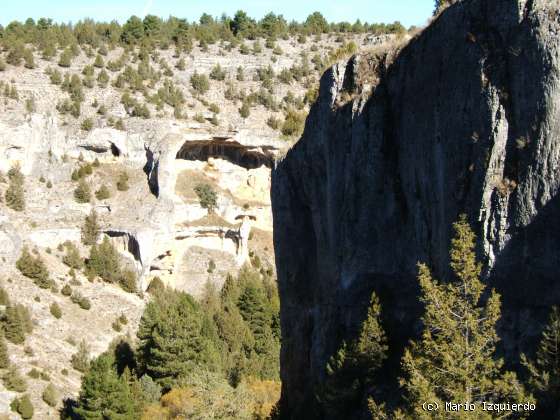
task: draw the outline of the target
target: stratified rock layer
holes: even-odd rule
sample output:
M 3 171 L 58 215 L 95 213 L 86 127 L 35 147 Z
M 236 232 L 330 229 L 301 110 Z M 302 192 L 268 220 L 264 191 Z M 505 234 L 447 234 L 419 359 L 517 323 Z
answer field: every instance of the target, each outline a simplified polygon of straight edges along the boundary
M 355 57 L 346 64 L 338 64 L 323 76 L 319 98 L 310 114 L 303 137 L 274 171 L 272 185 L 275 248 L 281 297 L 283 406 L 286 417 L 301 418 L 306 409 L 313 411 L 313 396 L 324 375 L 325 363 L 344 337 L 351 336 L 364 316 L 370 293 L 375 290 L 381 298 L 395 362 L 403 345 L 418 329 L 416 265 L 419 260 L 428 263 L 440 279 L 448 278 L 448 256 L 452 224 L 464 211 L 479 237 L 478 250 L 488 282 L 503 295 L 503 321 L 501 332 L 505 352 L 511 361 L 538 336 L 542 319 L 551 304 L 560 303 L 560 283 L 556 268 L 560 257 L 560 166 L 559 18 L 557 1 L 472 0 L 453 5 L 396 56 L 394 62 L 388 53 Z

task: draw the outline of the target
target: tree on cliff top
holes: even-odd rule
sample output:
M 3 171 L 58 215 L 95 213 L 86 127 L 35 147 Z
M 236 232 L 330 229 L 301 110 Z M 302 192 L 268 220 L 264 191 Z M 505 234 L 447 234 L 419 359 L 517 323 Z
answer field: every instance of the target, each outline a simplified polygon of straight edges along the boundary
M 432 419 L 434 414 L 423 410 L 422 403 L 428 401 L 444 406 L 446 401 L 456 401 L 473 403 L 518 401 L 529 402 L 534 400 L 526 393 L 514 374 L 503 369 L 503 359 L 495 358 L 496 345 L 499 340 L 495 326 L 500 317 L 500 297 L 493 289 L 486 300 L 480 300 L 486 286 L 479 280 L 481 268 L 475 257 L 475 236 L 464 215 L 458 222 L 454 224 L 455 236 L 452 242 L 450 254 L 454 280 L 444 284 L 433 279 L 427 266 L 419 264 L 419 279 L 421 290 L 421 300 L 425 306 L 425 312 L 422 318 L 424 329 L 421 338 L 406 349 L 402 361 L 402 365 L 405 375 L 401 382 L 406 392 L 411 413 L 417 419 Z M 456 418 L 489 419 L 498 416 L 503 417 L 504 413 L 477 410 L 462 413 Z M 514 414 L 523 417 L 521 413 Z

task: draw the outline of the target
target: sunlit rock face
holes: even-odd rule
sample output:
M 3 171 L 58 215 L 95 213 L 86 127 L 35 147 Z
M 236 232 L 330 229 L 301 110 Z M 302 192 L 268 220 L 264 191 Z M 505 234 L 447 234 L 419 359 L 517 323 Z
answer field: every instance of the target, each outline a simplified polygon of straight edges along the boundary
M 418 260 L 429 264 L 438 278 L 447 279 L 451 225 L 464 212 L 478 235 L 477 249 L 488 284 L 496 288 L 503 298 L 502 346 L 509 361 L 515 362 L 518 354 L 537 338 L 549 306 L 560 303 L 560 285 L 556 268 L 560 255 L 560 195 L 560 161 L 559 20 L 557 8 L 550 1 L 474 0 L 457 3 L 446 11 L 396 55 L 389 53 L 362 55 L 334 66 L 321 79 L 320 95 L 307 120 L 304 136 L 272 173 L 272 194 L 275 248 L 281 298 L 283 407 L 288 418 L 313 418 L 314 394 L 325 376 L 325 363 L 344 338 L 352 336 L 363 318 L 372 290 L 380 296 L 392 345 L 393 366 L 397 367 L 400 350 L 406 341 L 419 331 L 416 268 Z
M 93 129 L 90 133 L 69 133 L 57 118 L 44 114 L 32 114 L 26 118 L 10 120 L 0 119 L 0 171 L 5 172 L 17 164 L 26 178 L 26 210 L 21 214 L 11 212 L 0 219 L 0 255 L 10 261 L 16 261 L 23 244 L 44 248 L 55 248 L 64 241 L 81 242 L 80 228 L 85 217 L 92 209 L 98 213 L 103 234 L 108 236 L 133 270 L 138 274 L 140 288 L 145 290 L 153 277 L 157 276 L 173 287 L 199 295 L 208 279 L 219 286 L 228 272 L 234 272 L 250 259 L 247 239 L 253 226 L 265 232 L 272 231 L 272 217 L 270 203 L 270 173 L 276 155 L 287 143 L 274 138 L 245 130 L 217 132 L 210 132 L 188 123 L 175 123 L 165 120 L 151 121 L 149 126 L 120 131 L 109 127 Z M 108 200 L 93 200 L 91 204 L 79 204 L 74 201 L 73 190 L 77 185 L 71 181 L 71 174 L 78 166 L 96 161 L 100 166 L 87 180 L 94 192 L 102 183 L 114 191 Z M 218 194 L 217 206 L 211 214 L 201 206 L 193 189 L 200 183 L 209 184 Z M 127 192 L 115 192 L 115 182 L 121 172 L 128 172 L 131 186 Z M 54 188 L 49 192 L 36 179 L 41 178 L 52 183 Z M 213 273 L 206 272 L 211 259 L 219 268 Z M 251 214 L 250 223 L 241 228 L 243 214 Z M 270 241 L 268 261 L 272 264 L 272 245 Z M 189 264 L 189 256 L 195 259 Z

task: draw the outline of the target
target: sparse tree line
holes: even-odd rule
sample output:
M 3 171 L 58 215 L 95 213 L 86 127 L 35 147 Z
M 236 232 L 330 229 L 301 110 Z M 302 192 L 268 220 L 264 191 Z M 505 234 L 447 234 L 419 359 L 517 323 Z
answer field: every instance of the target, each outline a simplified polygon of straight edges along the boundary
M 401 360 L 400 393 L 397 397 L 385 387 L 386 378 L 379 376 L 390 349 L 381 321 L 382 308 L 374 292 L 366 317 L 356 338 L 342 344 L 338 351 L 331 357 L 326 367 L 326 379 L 316 395 L 317 406 L 313 409 L 322 410 L 326 418 L 417 419 L 483 419 L 506 418 L 557 418 L 560 414 L 560 310 L 555 307 L 551 308 L 549 322 L 544 331 L 534 359 L 521 355 L 522 377 L 504 367 L 504 360 L 496 353 L 499 340 L 495 327 L 501 316 L 500 295 L 494 290 L 490 290 L 480 281 L 481 265 L 475 260 L 475 236 L 464 216 L 454 226 L 455 235 L 451 245 L 450 257 L 454 280 L 446 284 L 434 279 L 427 265 L 419 264 L 420 299 L 424 306 L 422 320 L 424 329 L 417 339 L 409 343 Z M 502 411 L 482 411 L 483 403 L 510 404 L 518 403 L 535 404 L 536 412 L 528 406 L 518 411 L 514 406 L 504 406 Z M 475 404 L 476 410 L 445 411 L 446 402 Z M 425 410 L 424 403 L 439 404 L 439 411 Z
M 33 62 L 25 48 L 19 48 L 18 44 L 32 44 L 39 48 L 44 57 L 54 57 L 58 48 L 70 52 L 74 45 L 87 45 L 93 48 L 98 48 L 102 46 L 131 45 L 145 43 L 155 43 L 162 49 L 168 48 L 172 44 L 186 50 L 192 47 L 193 41 L 211 44 L 222 40 L 228 41 L 263 38 L 271 39 L 284 38 L 291 36 L 308 36 L 325 33 L 371 33 L 376 34 L 405 32 L 405 28 L 398 22 L 392 24 L 362 23 L 359 19 L 353 23 L 346 22 L 330 23 L 318 12 L 309 15 L 304 22 L 288 21 L 281 15 L 270 13 L 258 21 L 248 16 L 246 12 L 239 10 L 233 18 L 223 15 L 218 19 L 204 13 L 197 22 L 189 22 L 185 19 L 174 17 L 163 19 L 149 14 L 142 19 L 133 15 L 122 25 L 115 21 L 109 22 L 95 22 L 90 19 L 85 19 L 74 24 L 56 23 L 51 19 L 41 18 L 36 22 L 30 18 L 23 22 L 13 21 L 5 27 L 0 26 L 0 42 L 5 50 L 12 51 L 7 59 L 12 62 L 25 61 L 28 66 L 33 66 Z
M 264 47 L 273 51 L 272 61 L 284 53 L 275 41 L 297 36 L 298 43 L 305 44 L 308 36 L 318 36 L 325 33 L 354 34 L 404 33 L 405 29 L 397 21 L 393 24 L 362 24 L 359 20 L 354 23 L 328 23 L 319 12 L 312 13 L 303 23 L 287 22 L 283 17 L 270 13 L 258 22 L 240 10 L 232 19 L 224 15 L 218 20 L 204 13 L 198 22 L 190 23 L 185 20 L 172 17 L 165 20 L 149 15 L 142 20 L 133 16 L 123 26 L 115 22 L 101 23 L 86 19 L 74 25 L 56 24 L 49 19 L 28 20 L 24 23 L 13 22 L 0 30 L 0 45 L 5 57 L 0 56 L 0 71 L 5 70 L 6 64 L 34 69 L 36 65 L 34 57 L 39 53 L 42 59 L 55 62 L 58 68 L 49 67 L 45 70 L 52 84 L 57 85 L 69 96 L 59 101 L 56 108 L 63 115 L 69 115 L 77 119 L 81 117 L 85 104 L 86 90 L 94 87 L 105 88 L 110 84 L 116 89 L 124 90 L 121 102 L 129 117 L 151 118 L 154 112 L 161 116 L 166 106 L 171 107 L 175 118 L 182 119 L 189 118 L 184 109 L 185 99 L 181 90 L 173 85 L 174 70 L 185 71 L 185 61 L 181 54 L 191 52 L 195 41 L 203 51 L 208 51 L 208 45 L 218 43 L 227 51 L 237 48 L 241 54 L 262 54 L 263 48 L 260 39 L 265 38 Z M 263 84 L 258 92 L 237 91 L 229 79 L 227 99 L 239 102 L 239 115 L 244 119 L 249 117 L 254 106 L 261 105 L 274 112 L 283 110 L 284 122 L 275 117 L 268 118 L 267 125 L 288 138 L 296 137 L 301 134 L 306 113 L 302 109 L 316 98 L 316 79 L 311 72 L 321 72 L 335 60 L 356 50 L 356 45 L 351 42 L 325 56 L 318 53 L 317 45 L 312 46 L 314 69 L 310 65 L 305 53 L 301 65 L 295 66 L 278 75 L 279 82 L 289 85 L 293 82 L 302 83 L 308 91 L 302 98 L 295 98 L 291 92 L 278 104 L 273 97 L 275 76 L 259 72 L 256 79 Z M 218 105 L 205 103 L 203 96 L 210 87 L 208 79 L 225 82 L 227 73 L 217 65 L 209 75 L 195 73 L 190 80 L 193 93 L 214 115 L 207 119 L 214 126 L 220 125 Z M 100 118 L 107 118 L 107 125 L 124 130 L 124 122 L 107 114 L 105 105 L 94 102 L 90 105 L 96 108 Z M 78 73 L 60 72 L 71 67 L 73 61 L 83 52 L 91 61 Z M 174 47 L 177 60 L 171 67 L 157 50 Z M 96 119 L 89 115 L 81 121 L 80 128 L 88 132 L 97 125 Z M 20 99 L 14 84 L 6 84 L 4 96 L 16 100 Z M 122 46 L 122 54 L 116 59 L 107 59 L 108 51 Z M 199 113 L 191 117 L 196 121 L 205 122 L 206 118 Z M 30 113 L 35 110 L 35 104 L 28 100 L 26 107 Z M 243 81 L 245 75 L 238 71 L 236 80 Z M 345 38 L 340 34 L 336 41 L 343 42 Z M 252 41 L 252 48 L 245 43 L 246 39 Z

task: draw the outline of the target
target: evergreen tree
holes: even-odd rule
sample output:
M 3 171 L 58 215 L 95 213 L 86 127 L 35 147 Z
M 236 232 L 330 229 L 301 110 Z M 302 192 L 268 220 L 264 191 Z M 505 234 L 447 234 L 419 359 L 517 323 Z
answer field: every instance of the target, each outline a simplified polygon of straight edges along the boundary
M 0 369 L 5 369 L 9 367 L 10 363 L 9 353 L 8 350 L 6 342 L 3 334 L 1 334 L 0 337 Z
M 9 185 L 5 193 L 5 201 L 7 206 L 12 209 L 16 211 L 23 211 L 25 207 L 24 178 L 19 165 L 15 165 L 8 171 Z
M 55 302 L 53 302 L 50 306 L 50 312 L 56 319 L 60 319 L 62 316 L 62 311 L 59 305 Z
M 89 203 L 91 200 L 91 190 L 89 186 L 84 179 L 80 179 L 78 185 L 74 191 L 74 197 L 77 203 Z
M 535 360 L 531 361 L 524 355 L 522 355 L 522 364 L 528 369 L 529 375 L 529 383 L 531 390 L 535 393 L 538 402 L 537 406 L 540 413 L 546 413 L 552 417 L 556 418 L 560 417 L 560 309 L 557 307 L 553 307 L 550 314 L 549 322 L 543 331 L 541 340 L 538 347 Z
M 202 319 L 199 306 L 192 297 L 187 294 L 166 289 L 158 294 L 153 301 L 148 304 L 141 318 L 138 334 L 140 341 L 139 349 L 141 356 L 141 361 L 147 374 L 164 387 L 168 387 L 175 383 L 178 379 L 187 377 L 193 370 L 214 365 L 216 361 L 212 359 L 213 353 L 201 333 L 202 325 Z
M 78 350 L 71 358 L 71 363 L 73 368 L 82 373 L 87 371 L 90 365 L 90 352 L 89 347 L 85 341 L 86 340 L 82 340 L 78 346 Z
M 33 418 L 34 413 L 34 409 L 31 401 L 28 395 L 26 394 L 21 397 L 14 400 L 11 405 L 15 411 L 17 411 L 24 420 Z
M 328 412 L 337 416 L 346 416 L 358 409 L 368 391 L 375 384 L 375 375 L 387 356 L 387 341 L 384 331 L 379 322 L 381 307 L 377 296 L 373 293 L 369 304 L 367 315 L 361 326 L 358 337 L 349 343 L 344 342 L 339 350 L 330 358 L 326 368 L 327 378 L 321 393 L 320 398 L 324 403 Z
M 0 305 L 8 306 L 10 305 L 10 301 L 9 296 L 5 289 L 4 288 L 0 286 Z
M 42 396 L 43 401 L 47 404 L 52 407 L 55 407 L 58 401 L 58 397 L 57 392 L 54 386 L 50 383 L 45 387 L 43 391 Z
M 90 368 L 83 379 L 78 401 L 78 407 L 74 410 L 78 419 L 109 419 L 134 420 L 140 417 L 135 408 L 135 405 L 130 388 L 125 378 L 119 376 L 115 368 L 115 360 L 112 354 L 104 353 L 92 361 Z
M 255 348 L 258 353 L 262 353 L 268 339 L 270 339 L 270 327 L 271 321 L 270 314 L 267 310 L 267 304 L 266 297 L 263 290 L 256 282 L 250 282 L 244 289 L 239 298 L 238 305 L 239 310 L 243 318 L 248 324 L 255 338 Z
M 8 370 L 4 375 L 2 379 L 5 387 L 9 390 L 20 393 L 27 391 L 27 384 L 25 380 L 21 375 L 19 371 L 15 365 L 11 365 Z
M 25 318 L 25 315 L 22 309 L 16 305 L 7 307 L 4 315 L 3 324 L 4 334 L 6 339 L 15 344 L 22 344 L 25 340 L 25 336 L 28 329 L 26 325 L 27 321 Z
M 113 283 L 117 282 L 121 274 L 120 265 L 120 259 L 118 253 L 109 240 L 107 236 L 105 236 L 102 242 L 99 246 L 93 245 L 90 251 L 90 255 L 87 264 L 87 269 L 89 273 L 100 277 L 105 281 Z
M 96 244 L 98 239 L 100 227 L 98 221 L 97 213 L 93 210 L 91 210 L 90 214 L 86 217 L 83 225 L 81 231 L 81 237 L 83 245 L 92 245 Z
M 66 254 L 63 258 L 63 263 L 72 268 L 78 270 L 83 268 L 83 260 L 77 248 L 73 243 L 67 242 L 66 245 Z
M 16 262 L 16 268 L 25 276 L 34 280 L 35 284 L 42 288 L 48 288 L 52 285 L 47 268 L 40 256 L 35 257 L 31 254 L 26 246 L 22 250 L 20 257 Z
M 532 397 L 526 393 L 513 372 L 506 372 L 503 368 L 503 360 L 496 357 L 495 352 L 498 337 L 495 326 L 500 317 L 500 297 L 493 289 L 485 302 L 480 301 L 485 287 L 479 279 L 481 268 L 475 257 L 475 237 L 465 217 L 461 217 L 454 225 L 455 236 L 452 241 L 450 256 L 454 279 L 448 284 L 439 283 L 433 279 L 429 270 L 425 265 L 419 265 L 419 280 L 422 293 L 421 299 L 425 306 L 425 312 L 423 316 L 424 330 L 421 338 L 406 349 L 401 363 L 406 376 L 401 382 L 406 391 L 411 413 L 418 419 L 431 419 L 439 414 L 423 411 L 422 402 L 429 401 L 444 407 L 446 401 L 473 403 L 479 405 L 484 402 L 532 401 Z M 478 411 L 462 411 L 454 415 L 441 410 L 438 418 L 487 419 L 504 416 L 504 412 Z M 523 413 L 514 413 L 523 418 Z

